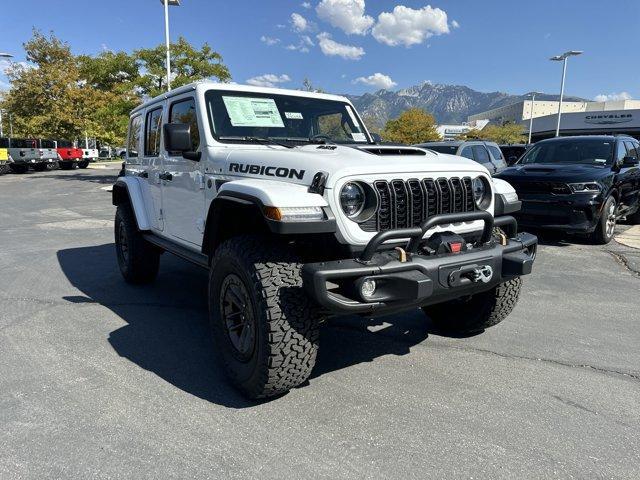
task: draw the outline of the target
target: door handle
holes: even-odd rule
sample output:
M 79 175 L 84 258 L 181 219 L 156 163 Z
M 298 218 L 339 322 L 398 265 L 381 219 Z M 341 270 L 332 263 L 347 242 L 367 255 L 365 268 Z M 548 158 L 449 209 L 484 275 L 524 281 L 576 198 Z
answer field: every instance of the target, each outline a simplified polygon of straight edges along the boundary
M 164 172 L 160 174 L 159 175 L 159 179 L 162 180 L 167 181 L 171 181 L 173 178 L 172 174 L 169 172 Z

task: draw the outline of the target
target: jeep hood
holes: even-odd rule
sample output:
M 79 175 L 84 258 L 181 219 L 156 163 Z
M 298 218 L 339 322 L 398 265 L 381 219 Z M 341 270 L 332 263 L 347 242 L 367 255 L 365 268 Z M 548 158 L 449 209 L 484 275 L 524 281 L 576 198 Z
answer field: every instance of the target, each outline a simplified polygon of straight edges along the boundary
M 471 160 L 461 157 L 429 151 L 412 147 L 369 145 L 356 146 L 338 145 L 307 145 L 289 149 L 277 146 L 248 145 L 244 148 L 234 148 L 229 150 L 221 164 L 226 170 L 225 174 L 236 177 L 261 177 L 309 185 L 314 175 L 319 172 L 328 173 L 327 188 L 331 188 L 338 179 L 350 176 L 367 175 L 379 175 L 383 178 L 388 178 L 394 175 L 411 174 L 428 177 L 437 176 L 439 172 L 466 174 L 481 173 L 488 175 L 488 171 L 481 165 Z

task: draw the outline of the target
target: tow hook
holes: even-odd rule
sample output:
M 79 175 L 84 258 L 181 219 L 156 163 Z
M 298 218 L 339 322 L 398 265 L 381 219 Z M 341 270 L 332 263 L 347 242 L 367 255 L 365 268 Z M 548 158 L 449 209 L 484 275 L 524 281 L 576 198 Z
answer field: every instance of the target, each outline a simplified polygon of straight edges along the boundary
M 468 265 L 454 271 L 449 274 L 448 282 L 450 287 L 455 287 L 465 285 L 472 283 L 489 283 L 493 277 L 493 268 L 489 265 L 484 265 L 480 266 L 476 265 Z

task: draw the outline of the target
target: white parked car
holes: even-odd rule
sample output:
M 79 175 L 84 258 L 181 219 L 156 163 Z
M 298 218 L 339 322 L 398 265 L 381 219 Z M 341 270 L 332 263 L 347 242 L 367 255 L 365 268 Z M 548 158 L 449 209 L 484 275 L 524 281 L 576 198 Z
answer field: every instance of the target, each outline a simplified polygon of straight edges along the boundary
M 452 331 L 479 331 L 502 321 L 512 310 L 520 293 L 521 276 L 531 272 L 538 239 L 526 233 L 516 234 L 515 219 L 504 214 L 520 208 L 516 193 L 506 182 L 492 179 L 486 168 L 470 160 L 411 147 L 377 145 L 351 103 L 344 97 L 315 93 L 200 82 L 171 91 L 143 104 L 131 113 L 124 173 L 113 188 L 113 203 L 117 206 L 115 233 L 117 260 L 125 280 L 134 284 L 154 281 L 162 252 L 171 252 L 209 270 L 209 315 L 213 337 L 231 380 L 246 395 L 253 398 L 277 395 L 306 381 L 315 363 L 321 319 L 342 314 L 378 315 L 422 307 L 440 328 Z

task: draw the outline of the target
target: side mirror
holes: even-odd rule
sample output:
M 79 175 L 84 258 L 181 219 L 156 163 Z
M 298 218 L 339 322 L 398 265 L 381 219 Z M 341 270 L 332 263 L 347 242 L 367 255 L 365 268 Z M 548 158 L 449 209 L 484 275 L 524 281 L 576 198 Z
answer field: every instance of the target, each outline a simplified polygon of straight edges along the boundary
M 381 134 L 376 133 L 372 133 L 370 134 L 375 143 L 379 144 L 382 143 L 382 139 L 380 135 Z
M 630 167 L 639 166 L 640 162 L 636 157 L 629 156 L 627 156 L 623 158 L 622 165 L 624 167 Z
M 165 150 L 169 152 L 178 152 L 182 154 L 184 158 L 195 161 L 199 161 L 201 156 L 200 152 L 196 152 L 192 151 L 192 146 L 190 130 L 190 125 L 182 123 L 173 123 L 169 124 L 165 124 L 163 128 L 164 130 L 164 142 Z

